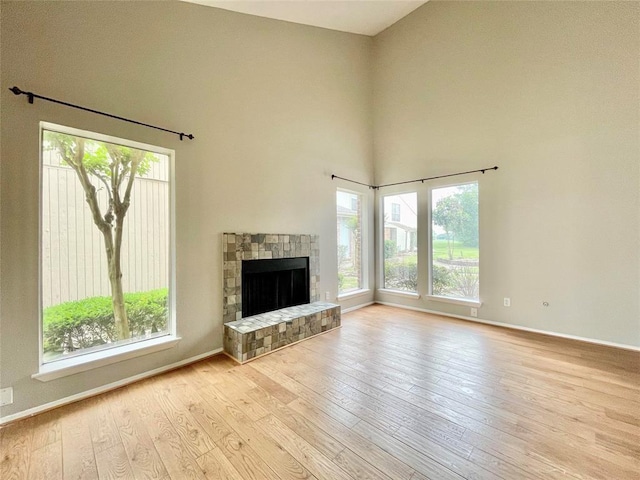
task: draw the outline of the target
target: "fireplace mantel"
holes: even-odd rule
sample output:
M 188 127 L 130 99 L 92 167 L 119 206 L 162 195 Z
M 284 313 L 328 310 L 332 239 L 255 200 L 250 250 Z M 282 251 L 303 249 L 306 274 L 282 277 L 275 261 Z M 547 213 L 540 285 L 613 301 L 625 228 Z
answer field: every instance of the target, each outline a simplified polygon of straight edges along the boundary
M 262 234 L 240 233 L 223 233 L 223 323 L 241 320 L 242 316 L 242 260 L 309 257 L 309 272 L 310 302 L 320 301 L 318 286 L 320 278 L 319 271 L 319 236 L 310 234 Z

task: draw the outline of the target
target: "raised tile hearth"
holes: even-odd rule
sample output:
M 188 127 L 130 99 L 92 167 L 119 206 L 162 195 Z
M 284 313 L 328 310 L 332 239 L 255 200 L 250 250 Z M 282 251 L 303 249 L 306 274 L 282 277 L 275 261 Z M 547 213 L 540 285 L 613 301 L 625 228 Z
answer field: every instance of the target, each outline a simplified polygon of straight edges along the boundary
M 242 363 L 305 339 L 341 326 L 340 305 L 320 301 L 319 286 L 319 236 L 311 234 L 275 234 L 223 233 L 223 260 L 224 264 L 223 293 L 224 351 L 238 362 Z M 308 266 L 303 277 L 296 276 L 286 277 L 292 288 L 290 298 L 283 302 L 278 301 L 279 306 L 294 305 L 260 314 L 249 316 L 265 309 L 254 309 L 253 304 L 254 295 L 260 297 L 270 290 L 279 290 L 268 279 L 262 292 L 256 294 L 254 282 L 247 278 L 247 305 L 243 308 L 243 262 L 247 267 L 246 275 L 250 273 L 249 266 L 254 260 L 295 259 L 308 259 Z M 294 290 L 302 284 L 308 291 L 308 295 L 300 300 Z M 270 308 L 267 300 L 265 308 Z M 311 303 L 299 304 L 310 300 Z M 243 310 L 247 316 L 243 319 Z
M 336 304 L 324 302 L 315 302 L 308 304 L 286 308 L 249 317 L 225 324 L 224 331 L 224 351 L 238 362 L 243 363 L 276 350 L 329 330 L 339 327 L 341 323 L 340 306 Z

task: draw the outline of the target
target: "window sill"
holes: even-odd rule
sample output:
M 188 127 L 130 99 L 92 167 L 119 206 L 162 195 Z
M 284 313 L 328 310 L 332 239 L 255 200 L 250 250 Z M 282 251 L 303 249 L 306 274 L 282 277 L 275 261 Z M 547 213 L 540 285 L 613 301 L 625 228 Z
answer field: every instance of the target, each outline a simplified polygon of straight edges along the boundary
M 32 375 L 32 378 L 40 381 L 45 382 L 86 371 L 156 352 L 168 349 L 174 347 L 182 338 L 170 335 L 166 336 L 100 351 L 61 360 L 51 362 L 40 366 L 39 372 Z
M 363 296 L 371 293 L 371 289 L 360 289 L 358 290 L 351 291 L 341 294 L 340 293 L 337 297 L 338 302 L 339 301 L 343 300 L 347 300 L 354 297 Z
M 453 298 L 431 295 L 426 295 L 424 298 L 429 301 L 433 301 L 466 306 L 479 308 L 482 304 L 482 302 L 457 298 Z
M 408 292 L 399 290 L 385 289 L 378 289 L 378 292 L 382 294 L 387 294 L 410 298 L 414 299 L 418 299 L 421 298 L 420 294 L 419 294 L 415 292 Z

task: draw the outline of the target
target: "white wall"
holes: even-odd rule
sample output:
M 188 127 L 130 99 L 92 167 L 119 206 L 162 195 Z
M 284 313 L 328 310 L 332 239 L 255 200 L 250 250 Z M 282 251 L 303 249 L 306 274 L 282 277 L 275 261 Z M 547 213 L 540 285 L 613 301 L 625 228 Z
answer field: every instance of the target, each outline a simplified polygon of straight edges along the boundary
M 0 410 L 6 416 L 222 347 L 222 231 L 320 234 L 321 250 L 321 292 L 337 293 L 336 256 L 335 183 L 329 177 L 333 173 L 372 182 L 370 38 L 260 18 L 179 2 L 2 2 L 1 20 L 1 245 L 0 385 L 13 387 L 15 403 Z M 39 194 L 38 121 L 46 121 L 170 148 L 176 150 L 177 326 L 182 340 L 176 348 L 45 383 L 30 379 L 38 370 L 38 200 Z M 33 106 L 7 90 L 14 85 L 37 93 L 195 135 L 195 140 L 180 142 L 177 137 L 37 100 Z
M 499 171 L 459 178 L 480 181 L 481 319 L 640 347 L 640 264 L 639 37 L 639 3 L 629 2 L 430 2 L 374 38 L 374 163 L 376 182 L 380 184 L 499 165 Z M 377 294 L 377 300 L 468 316 L 469 307 Z M 408 185 L 407 189 L 419 188 L 422 219 L 426 221 L 426 186 Z M 421 259 L 426 259 L 426 222 L 419 231 Z M 420 278 L 420 294 L 427 292 L 425 268 Z M 504 297 L 511 297 L 512 307 L 502 307 Z

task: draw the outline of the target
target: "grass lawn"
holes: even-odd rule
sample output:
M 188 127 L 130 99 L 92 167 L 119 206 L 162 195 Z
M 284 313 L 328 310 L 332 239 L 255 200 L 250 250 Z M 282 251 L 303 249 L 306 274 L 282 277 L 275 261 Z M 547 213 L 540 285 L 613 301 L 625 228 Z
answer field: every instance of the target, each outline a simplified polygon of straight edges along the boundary
M 357 276 L 353 275 L 353 276 L 344 275 L 341 290 L 341 292 L 346 292 L 352 290 L 358 289 L 359 288 Z
M 462 258 L 467 259 L 479 259 L 479 247 L 469 247 L 463 246 L 461 242 L 455 242 L 453 250 L 453 258 L 456 259 Z M 448 259 L 448 247 L 447 240 L 433 240 L 433 258 L 441 258 Z

